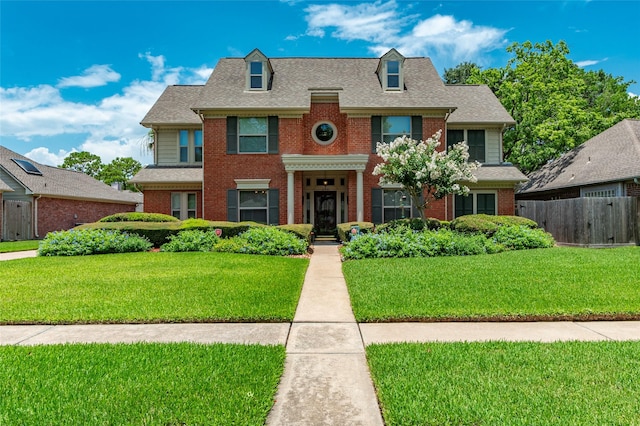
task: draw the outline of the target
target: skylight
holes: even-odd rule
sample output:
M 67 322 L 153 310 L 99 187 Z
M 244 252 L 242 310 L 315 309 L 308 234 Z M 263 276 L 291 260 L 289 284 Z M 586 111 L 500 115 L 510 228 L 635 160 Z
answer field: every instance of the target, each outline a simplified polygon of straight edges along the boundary
M 25 171 L 26 173 L 36 175 L 42 175 L 42 172 L 34 165 L 30 162 L 25 160 L 17 159 L 16 160 L 15 158 L 11 160 L 13 161 Z

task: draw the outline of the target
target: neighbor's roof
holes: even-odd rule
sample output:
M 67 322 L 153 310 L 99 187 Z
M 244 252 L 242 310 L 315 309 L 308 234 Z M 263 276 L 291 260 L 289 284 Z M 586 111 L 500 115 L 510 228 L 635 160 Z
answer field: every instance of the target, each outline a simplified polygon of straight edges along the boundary
M 408 58 L 403 62 L 405 90 L 401 92 L 384 92 L 376 73 L 380 58 L 269 58 L 274 73 L 271 90 L 265 91 L 245 91 L 245 62 L 243 58 L 226 58 L 219 61 L 196 101 L 192 106 L 197 110 L 260 109 L 294 109 L 309 111 L 312 93 L 338 93 L 341 109 L 446 108 L 455 108 L 456 105 L 429 58 Z
M 184 86 L 186 85 L 175 85 L 167 87 L 140 123 L 148 128 L 155 124 L 195 125 L 202 124 L 200 117 L 191 109 L 203 87 L 202 85 Z
M 152 166 L 147 166 L 140 170 L 129 182 L 136 184 L 163 184 L 172 183 L 187 184 L 202 183 L 203 179 L 203 171 L 201 166 L 187 167 Z
M 83 173 L 40 164 L 0 145 L 0 166 L 14 179 L 24 187 L 29 195 L 67 198 L 124 204 L 137 204 L 142 202 L 141 194 L 128 191 L 119 191 Z M 41 175 L 28 173 L 12 160 L 14 159 L 26 161 L 32 164 L 40 171 Z
M 457 108 L 451 115 L 447 121 L 450 124 L 500 124 L 512 125 L 516 123 L 487 85 L 446 85 L 447 89 L 451 92 L 452 99 L 454 99 Z
M 520 188 L 519 193 L 528 193 L 587 185 L 629 180 L 640 176 L 640 120 L 625 119 L 594 137 L 538 170 L 530 174 L 528 183 Z

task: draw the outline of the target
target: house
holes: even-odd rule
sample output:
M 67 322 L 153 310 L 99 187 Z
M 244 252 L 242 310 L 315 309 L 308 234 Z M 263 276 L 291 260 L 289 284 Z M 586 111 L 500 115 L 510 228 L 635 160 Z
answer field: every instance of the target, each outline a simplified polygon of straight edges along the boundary
M 254 221 L 272 224 L 313 223 L 319 233 L 332 232 L 337 223 L 357 221 L 383 222 L 416 214 L 400 186 L 379 186 L 379 177 L 372 174 L 374 166 L 382 160 L 375 154 L 377 141 L 388 142 L 401 135 L 408 135 L 415 139 L 427 139 L 439 130 L 443 130 L 442 150 L 450 143 L 468 140 L 472 159 L 483 163 L 468 197 L 448 197 L 433 204 L 427 215 L 445 220 L 468 213 L 514 214 L 514 187 L 526 178 L 519 170 L 502 159 L 502 133 L 515 122 L 487 86 L 449 86 L 444 84 L 429 58 L 405 58 L 393 48 L 380 58 L 269 58 L 256 49 L 243 58 L 226 58 L 219 61 L 206 84 L 198 86 L 168 86 L 140 123 L 155 134 L 154 163 L 142 169 L 131 181 L 144 192 L 145 211 L 170 214 L 180 218 L 199 217 L 211 220 Z
M 625 119 L 529 175 L 529 181 L 519 188 L 516 197 L 521 200 L 549 200 L 586 197 L 605 197 L 640 196 L 640 119 Z
M 83 173 L 39 164 L 0 145 L 0 227 L 2 240 L 22 240 L 44 237 L 49 231 L 68 230 L 81 223 L 94 222 L 105 216 L 121 212 L 135 211 L 137 206 L 143 202 L 140 194 L 127 191 L 119 191 Z

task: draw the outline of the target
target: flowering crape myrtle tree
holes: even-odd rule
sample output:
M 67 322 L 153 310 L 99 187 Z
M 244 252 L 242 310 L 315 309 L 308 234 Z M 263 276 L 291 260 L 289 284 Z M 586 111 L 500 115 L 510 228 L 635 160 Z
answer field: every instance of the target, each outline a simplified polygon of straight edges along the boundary
M 431 201 L 441 199 L 449 194 L 468 195 L 470 189 L 460 182 L 476 182 L 477 178 L 473 175 L 473 171 L 480 167 L 480 162 L 469 162 L 468 145 L 464 142 L 459 142 L 451 147 L 446 151 L 436 151 L 440 143 L 441 129 L 426 141 L 417 141 L 405 136 L 399 137 L 390 143 L 377 143 L 377 154 L 384 162 L 376 165 L 372 174 L 380 176 L 380 184 L 401 184 L 412 200 L 414 205 L 420 213 L 422 219 L 425 220 L 425 211 Z

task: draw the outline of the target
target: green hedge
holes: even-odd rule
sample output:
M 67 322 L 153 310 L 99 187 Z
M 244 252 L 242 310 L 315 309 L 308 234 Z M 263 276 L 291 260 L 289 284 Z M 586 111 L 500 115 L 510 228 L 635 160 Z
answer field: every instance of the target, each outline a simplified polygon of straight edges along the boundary
M 305 241 L 309 244 L 311 243 L 311 234 L 313 230 L 313 225 L 309 224 L 288 224 L 286 225 L 280 225 L 276 227 L 280 229 L 294 234 L 299 238 Z
M 461 216 L 451 221 L 450 228 L 459 232 L 470 233 L 482 233 L 488 236 L 492 236 L 501 226 L 522 226 L 531 229 L 537 229 L 538 225 L 535 221 L 525 218 L 517 216 L 500 216 L 480 214 L 470 215 Z
M 132 212 L 125 213 L 119 213 L 107 216 L 99 220 L 99 222 L 176 222 L 180 220 L 172 216 L 164 214 L 154 213 Z
M 337 225 L 338 236 L 339 240 L 343 242 L 348 242 L 351 236 L 347 237 L 350 233 L 351 229 L 355 226 L 359 227 L 360 233 L 366 233 L 373 232 L 374 228 L 374 224 L 370 222 L 349 222 L 343 223 Z

